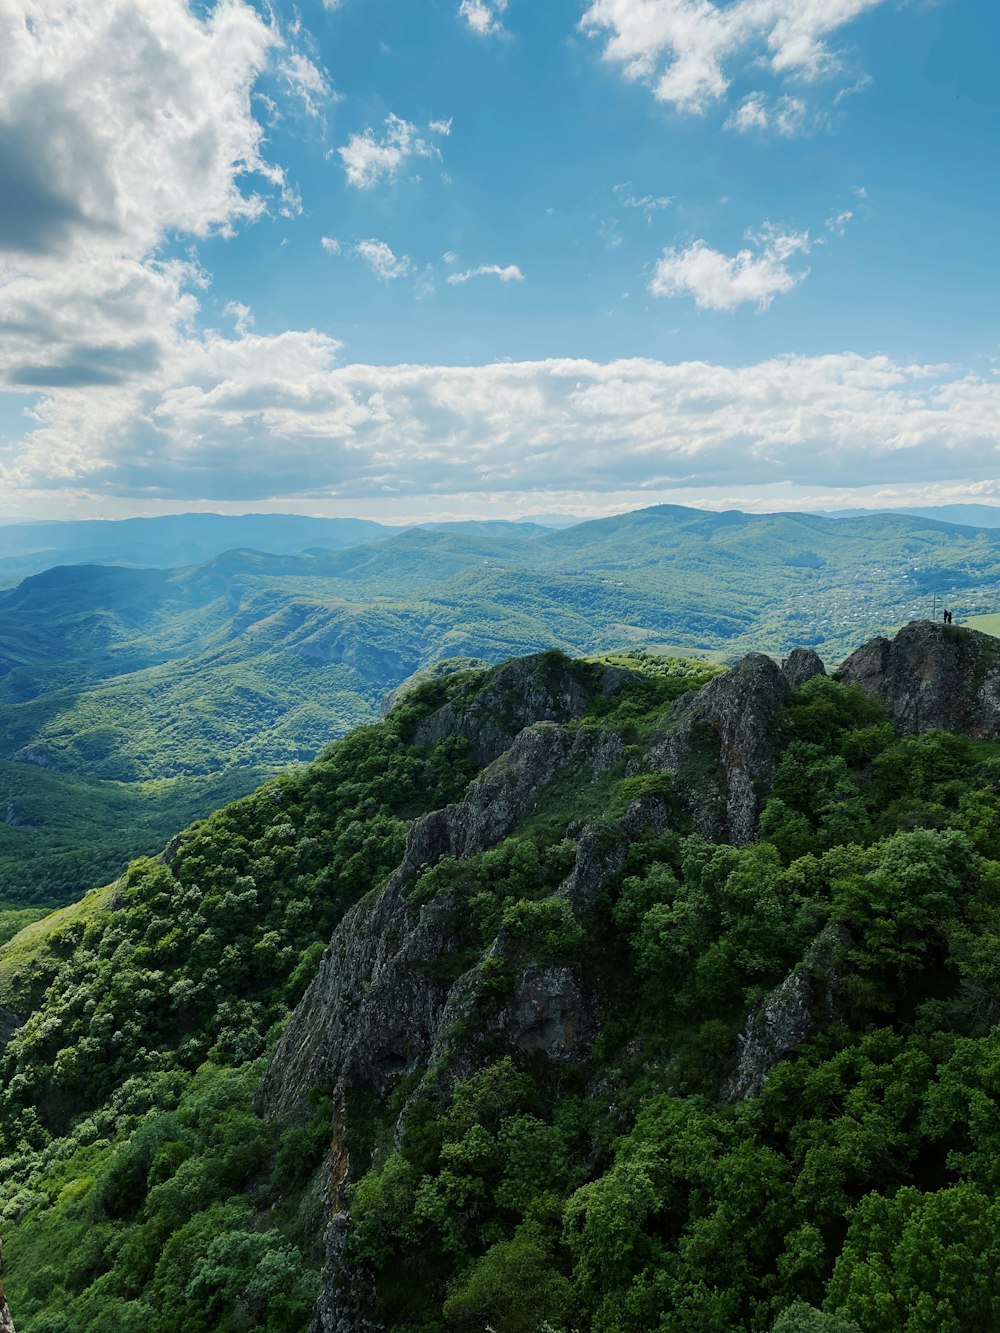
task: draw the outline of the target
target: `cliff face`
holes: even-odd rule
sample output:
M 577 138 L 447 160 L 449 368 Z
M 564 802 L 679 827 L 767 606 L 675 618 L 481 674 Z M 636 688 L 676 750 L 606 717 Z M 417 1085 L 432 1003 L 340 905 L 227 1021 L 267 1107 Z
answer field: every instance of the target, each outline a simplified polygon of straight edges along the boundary
M 1000 640 L 969 629 L 925 620 L 909 623 L 891 641 L 878 636 L 851 655 L 841 667 L 841 679 L 879 697 L 886 705 L 895 728 L 903 733 L 917 733 L 939 728 L 959 732 L 981 740 L 1000 738 Z
M 728 837 L 735 845 L 751 841 L 756 833 L 761 797 L 772 779 L 779 746 L 775 722 L 791 691 L 784 673 L 769 657 L 749 653 L 735 669 L 709 683 L 701 691 L 681 697 L 664 717 L 665 733 L 648 755 L 644 766 L 671 774 L 679 797 L 700 834 L 713 840 Z
M 316 977 L 288 1024 L 263 1081 L 260 1103 L 271 1116 L 290 1119 L 305 1117 L 307 1092 L 317 1084 L 332 1085 L 336 1107 L 333 1142 L 341 1145 L 349 1099 L 362 1090 L 384 1099 L 403 1077 L 422 1069 L 448 1078 L 463 1077 L 481 1062 L 474 1039 L 452 1052 L 450 1036 L 460 1024 L 474 1027 L 477 1018 L 511 1050 L 540 1051 L 553 1060 L 585 1058 L 600 1027 L 595 999 L 576 967 L 517 962 L 517 947 L 502 929 L 480 960 L 454 981 L 440 980 L 435 968 L 460 951 L 463 906 L 452 892 L 440 891 L 428 902 L 416 902 L 411 894 L 420 875 L 446 858 L 462 861 L 498 845 L 530 814 L 551 783 L 569 778 L 583 788 L 622 761 L 623 739 L 613 731 L 568 728 L 548 719 L 553 713 L 564 721 L 583 712 L 597 691 L 609 693 L 630 678 L 627 672 L 556 672 L 551 661 L 535 658 L 502 667 L 479 696 L 463 708 L 447 705 L 419 728 L 417 743 L 431 744 L 451 734 L 466 734 L 473 754 L 490 761 L 461 801 L 414 821 L 401 864 L 384 885 L 350 911 L 335 932 Z M 363 1280 L 345 1269 L 344 1245 L 349 1223 L 342 1211 L 340 1191 L 351 1167 L 345 1150 L 336 1147 L 337 1167 L 325 1179 L 327 1266 L 312 1333 L 371 1329 Z M 665 821 L 664 809 L 639 801 L 603 841 L 584 827 L 575 863 L 560 892 L 574 913 L 588 911 L 599 889 L 623 864 L 629 829 Z M 513 970 L 498 1008 L 490 967 L 509 962 Z
M 508 749 L 522 728 L 540 720 L 564 724 L 580 716 L 597 693 L 607 697 L 616 693 L 633 676 L 628 671 L 613 667 L 595 668 L 583 663 L 575 663 L 550 652 L 512 660 L 491 672 L 482 690 L 469 700 L 447 704 L 419 725 L 412 739 L 415 745 L 433 745 L 448 736 L 463 735 L 470 741 L 470 758 L 477 767 L 486 766 Z

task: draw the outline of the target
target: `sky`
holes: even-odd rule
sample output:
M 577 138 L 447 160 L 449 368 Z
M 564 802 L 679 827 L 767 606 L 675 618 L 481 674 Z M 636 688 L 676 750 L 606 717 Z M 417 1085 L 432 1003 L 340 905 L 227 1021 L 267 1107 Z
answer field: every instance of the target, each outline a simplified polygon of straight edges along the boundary
M 1000 500 L 1000 265 L 997 261 L 1000 6 L 986 0 L 242 0 L 0 0 L 0 517 L 110 517 L 201 509 L 359 515 L 391 522 L 469 516 L 597 515 L 664 501 L 713 507 L 805 509 Z

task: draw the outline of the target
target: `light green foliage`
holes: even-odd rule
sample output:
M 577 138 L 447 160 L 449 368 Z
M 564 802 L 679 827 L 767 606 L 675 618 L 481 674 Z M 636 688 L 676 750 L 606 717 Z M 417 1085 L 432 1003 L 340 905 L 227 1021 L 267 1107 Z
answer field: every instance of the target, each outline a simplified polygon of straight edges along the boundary
M 829 1301 L 866 1328 L 876 1327 L 894 1333 L 967 1333 L 971 1329 L 992 1329 L 1000 1323 L 1000 1295 L 995 1286 L 1000 1258 L 1000 1207 L 994 1197 L 987 1197 L 965 1183 L 927 1194 L 906 1186 L 889 1199 L 874 1194 L 862 1200 L 853 1213 L 843 1251 L 836 1265 L 829 1289 Z

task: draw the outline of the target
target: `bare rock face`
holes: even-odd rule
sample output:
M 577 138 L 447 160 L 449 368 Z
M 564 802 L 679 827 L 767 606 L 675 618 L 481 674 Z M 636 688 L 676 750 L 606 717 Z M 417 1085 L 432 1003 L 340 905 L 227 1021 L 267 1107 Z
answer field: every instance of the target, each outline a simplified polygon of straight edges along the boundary
M 665 734 L 648 755 L 644 767 L 669 772 L 698 832 L 710 839 L 728 838 L 735 845 L 747 844 L 756 837 L 761 798 L 771 783 L 779 751 L 775 722 L 791 691 L 786 677 L 768 656 L 751 652 L 731 671 L 712 680 L 698 692 L 690 692 L 676 701 L 665 717 Z
M 615 694 L 634 674 L 611 666 L 602 668 L 570 660 L 557 653 L 542 653 L 510 661 L 492 672 L 484 688 L 473 698 L 463 703 L 448 703 L 418 725 L 412 740 L 415 745 L 433 745 L 450 735 L 464 735 L 470 742 L 469 758 L 479 767 L 489 764 L 510 747 L 517 735 L 526 727 L 540 721 L 565 723 L 581 716 L 594 696 Z
M 343 1250 L 351 1226 L 340 1195 L 350 1164 L 341 1140 L 344 1107 L 360 1089 L 385 1098 L 400 1079 L 418 1069 L 438 1067 L 449 1055 L 449 1035 L 458 1022 L 476 1018 L 484 1004 L 491 1004 L 490 1037 L 514 1049 L 543 1051 L 552 1060 L 585 1058 L 600 1027 L 595 1005 L 573 967 L 515 964 L 510 988 L 497 1013 L 485 969 L 476 965 L 452 983 L 440 978 L 440 963 L 460 950 L 461 905 L 446 888 L 422 904 L 409 895 L 420 873 L 448 856 L 462 860 L 497 845 L 527 816 L 549 782 L 569 771 L 582 783 L 612 769 L 622 758 L 622 738 L 602 730 L 569 730 L 544 721 L 521 732 L 510 747 L 472 783 L 462 803 L 424 816 L 412 825 L 402 863 L 386 883 L 346 914 L 323 957 L 318 974 L 295 1011 L 269 1065 L 259 1096 L 263 1111 L 275 1118 L 304 1118 L 308 1091 L 319 1083 L 332 1085 L 336 1107 L 330 1165 L 325 1185 L 327 1262 L 320 1296 L 314 1310 L 310 1333 L 367 1333 L 379 1325 L 371 1322 L 372 1303 L 363 1275 L 347 1268 Z M 477 1042 L 466 1042 L 452 1066 L 453 1077 L 472 1071 L 478 1058 Z M 511 942 L 498 936 L 486 958 L 504 958 Z
M 878 636 L 851 655 L 841 669 L 841 679 L 883 699 L 896 730 L 912 734 L 942 728 L 980 739 L 1000 739 L 1000 640 L 973 630 L 927 620 L 908 623 L 891 641 Z
M 818 675 L 826 675 L 825 665 L 820 657 L 812 648 L 799 648 L 795 649 L 782 663 L 782 673 L 793 690 Z
M 457 926 L 459 906 L 446 890 L 421 906 L 407 896 L 421 871 L 448 857 L 464 860 L 498 844 L 525 818 L 551 780 L 567 768 L 586 780 L 609 770 L 621 758 L 622 742 L 615 734 L 589 730 L 568 731 L 551 723 L 540 723 L 522 732 L 511 747 L 472 784 L 463 802 L 421 817 L 411 828 L 402 864 L 384 886 L 349 911 L 335 932 L 316 977 L 294 1013 L 272 1059 L 262 1087 L 262 1103 L 273 1116 L 303 1115 L 307 1091 L 322 1082 L 341 1089 L 360 1088 L 383 1096 L 398 1079 L 426 1062 L 444 1021 L 450 986 L 434 976 L 434 965 L 460 948 Z
M 7 1007 L 0 1005 L 0 1053 L 5 1049 L 14 1034 L 22 1025 L 24 1020 Z
M 579 836 L 573 869 L 559 888 L 559 894 L 566 898 L 577 915 L 593 908 L 602 892 L 623 869 L 630 843 L 641 836 L 662 834 L 669 825 L 669 813 L 666 801 L 661 796 L 649 795 L 638 798 L 631 803 L 623 817 L 615 822 L 584 826 Z
M 839 1003 L 840 967 L 847 941 L 846 931 L 835 925 L 829 925 L 817 937 L 801 961 L 777 988 L 755 1006 L 739 1039 L 739 1057 L 737 1069 L 723 1087 L 722 1094 L 725 1100 L 738 1102 L 759 1094 L 771 1070 L 812 1036 L 823 1022 L 835 1013 Z
M 10 1311 L 4 1296 L 2 1284 L 0 1284 L 0 1333 L 15 1333 L 15 1328 Z

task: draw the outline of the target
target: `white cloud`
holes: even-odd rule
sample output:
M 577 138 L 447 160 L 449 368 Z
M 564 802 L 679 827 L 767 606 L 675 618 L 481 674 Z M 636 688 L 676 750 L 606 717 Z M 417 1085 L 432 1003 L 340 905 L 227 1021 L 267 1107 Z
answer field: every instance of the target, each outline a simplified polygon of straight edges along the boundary
M 453 122 L 453 117 L 446 120 L 433 120 L 429 122 L 428 127 L 432 132 L 444 136 L 450 135 Z
M 280 62 L 278 67 L 292 92 L 298 97 L 307 113 L 315 117 L 319 115 L 322 105 L 332 100 L 338 100 L 329 82 L 328 75 L 301 52 L 295 51 L 288 53 Z
M 384 178 L 392 180 L 410 157 L 441 158 L 438 146 L 419 136 L 416 126 L 392 113 L 386 118 L 384 136 L 379 140 L 370 126 L 362 134 L 351 134 L 347 144 L 336 150 L 343 162 L 349 184 L 360 189 L 370 189 Z M 450 132 L 451 122 L 432 122 L 430 127 L 433 132 L 444 134 Z M 448 130 L 440 128 L 447 123 Z
M 397 257 L 387 243 L 376 239 L 368 239 L 358 242 L 353 248 L 354 253 L 364 262 L 380 280 L 387 282 L 405 275 L 411 270 L 411 260 L 407 255 Z
M 177 234 L 196 240 L 233 231 L 271 209 L 291 214 L 299 207 L 280 167 L 263 158 L 263 128 L 252 113 L 255 82 L 295 54 L 288 37 L 241 0 L 227 0 L 211 10 L 193 10 L 185 0 L 109 0 L 97 5 L 80 0 L 2 0 L 0 7 L 0 239 L 0 388 L 57 387 L 66 390 L 123 384 L 156 371 L 191 333 L 199 305 L 195 293 L 209 282 L 196 260 L 163 259 L 160 246 Z
M 811 119 L 806 104 L 801 98 L 785 95 L 771 102 L 760 91 L 749 95 L 731 114 L 725 122 L 725 128 L 744 133 L 753 132 L 773 132 L 785 137 L 792 137 L 804 133 L 816 123 L 815 118 Z
M 442 260 L 447 264 L 452 265 L 458 260 L 458 253 L 449 250 L 442 255 Z
M 0 171 L 6 182 L 0 205 L 0 249 L 39 254 L 65 250 L 76 242 L 145 253 L 169 230 L 201 237 L 256 217 L 265 207 L 260 195 L 240 185 L 255 173 L 280 186 L 281 171 L 265 163 L 261 154 L 262 129 L 250 112 L 250 89 L 283 41 L 277 29 L 263 21 L 250 5 L 231 0 L 200 19 L 183 0 L 63 0 L 47 4 L 5 0 L 0 23 Z
M 854 212 L 848 209 L 841 211 L 827 219 L 825 225 L 827 230 L 839 236 L 845 235 L 847 225 L 854 217 Z
M 331 254 L 340 254 L 342 251 L 342 244 L 338 239 L 326 236 L 322 236 L 320 242 L 320 244 L 323 250 Z
M 96 384 L 83 391 L 49 393 L 36 408 L 35 429 L 13 456 L 8 449 L 0 460 L 0 480 L 8 497 L 28 488 L 117 496 L 238 501 L 282 496 L 393 497 L 393 505 L 414 496 L 578 491 L 581 495 L 685 489 L 696 498 L 701 488 L 791 485 L 816 488 L 943 484 L 967 478 L 1000 481 L 1000 383 L 996 377 L 851 354 L 779 358 L 737 368 L 698 362 L 671 364 L 642 358 L 602 363 L 569 359 L 466 367 L 338 365 L 339 343 L 315 331 L 227 339 L 212 333 L 178 342 L 169 359 L 137 385 Z
M 797 255 L 810 252 L 809 232 L 781 231 L 767 224 L 760 234 L 752 239 L 755 247 L 742 249 L 733 257 L 713 249 L 703 240 L 698 240 L 684 248 L 667 248 L 657 262 L 648 285 L 650 292 L 659 297 L 692 296 L 700 309 L 731 310 L 744 303 L 756 303 L 759 309 L 767 308 L 776 296 L 790 291 L 808 274 L 808 269 L 791 270 L 789 263 Z
M 236 332 L 240 337 L 247 334 L 253 326 L 255 322 L 251 309 L 243 303 L 230 300 L 223 308 L 223 313 L 233 319 Z
M 670 196 L 654 196 L 647 194 L 640 196 L 635 195 L 632 190 L 632 183 L 628 181 L 614 186 L 613 191 L 619 197 L 619 201 L 624 207 L 640 210 L 644 213 L 648 225 L 652 224 L 653 214 L 670 206 L 673 201 Z
M 657 99 L 674 105 L 681 111 L 699 113 L 726 94 L 730 81 L 725 69 L 730 63 L 745 67 L 762 60 L 775 75 L 814 78 L 838 63 L 825 40 L 846 24 L 886 0 L 733 0 L 727 6 L 707 0 L 593 0 L 580 22 L 583 30 L 604 40 L 604 58 L 621 66 L 626 77 L 650 84 Z
M 451 285 L 464 283 L 474 278 L 482 276 L 494 276 L 504 283 L 513 281 L 524 282 L 524 274 L 517 265 L 501 266 L 497 264 L 484 264 L 475 268 L 449 275 L 447 281 Z
M 507 10 L 507 0 L 460 0 L 459 16 L 465 18 L 471 30 L 480 35 L 485 36 L 500 33 L 503 29 L 500 16 Z

